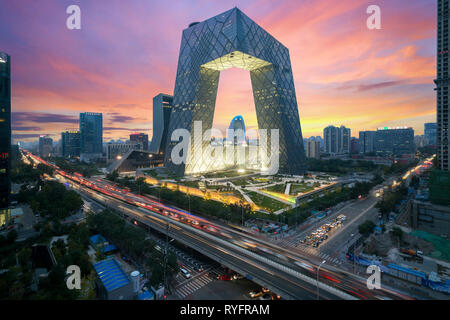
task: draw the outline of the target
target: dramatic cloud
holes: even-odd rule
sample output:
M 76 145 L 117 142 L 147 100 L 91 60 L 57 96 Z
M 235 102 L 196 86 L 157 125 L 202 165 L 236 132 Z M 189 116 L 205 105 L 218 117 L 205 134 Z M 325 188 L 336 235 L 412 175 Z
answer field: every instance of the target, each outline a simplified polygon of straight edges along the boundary
M 352 128 L 352 135 L 356 137 L 360 129 L 371 129 L 393 122 L 413 126 L 418 133 L 423 132 L 423 122 L 431 120 L 435 113 L 435 95 L 434 91 L 436 34 L 436 1 L 422 0 L 378 0 L 382 15 L 382 30 L 370 30 L 366 29 L 366 8 L 373 2 L 368 0 L 328 0 L 300 1 L 238 0 L 232 4 L 228 1 L 180 0 L 175 2 L 139 0 L 79 1 L 83 18 L 81 30 L 68 30 L 65 26 L 67 15 L 65 11 L 71 1 L 40 0 L 27 2 L 26 6 L 18 1 L 3 1 L 0 13 L 0 36 L 1 50 L 9 53 L 12 58 L 13 129 L 18 139 L 34 138 L 19 133 L 35 129 L 57 136 L 69 126 L 77 127 L 79 112 L 100 112 L 104 113 L 105 137 L 116 139 L 131 131 L 152 131 L 152 98 L 159 93 L 173 93 L 182 30 L 194 21 L 203 21 L 236 5 L 247 15 L 289 48 L 301 121 L 303 136 L 318 135 L 328 124 L 345 125 Z M 214 123 L 216 127 L 224 130 L 235 115 L 241 114 L 250 128 L 257 125 L 249 72 L 231 69 L 221 73 Z

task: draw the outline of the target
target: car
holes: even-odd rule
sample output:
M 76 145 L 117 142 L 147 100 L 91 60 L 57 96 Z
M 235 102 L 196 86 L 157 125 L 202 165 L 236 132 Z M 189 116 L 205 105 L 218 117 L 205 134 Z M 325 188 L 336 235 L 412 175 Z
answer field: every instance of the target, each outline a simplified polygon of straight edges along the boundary
M 186 269 L 182 268 L 180 270 L 185 278 L 189 279 L 191 276 L 190 274 Z
M 208 274 L 208 278 L 209 277 L 213 279 L 216 279 L 220 276 L 215 272 L 209 272 Z
M 252 290 L 254 291 L 249 292 L 249 295 L 251 298 L 255 298 L 263 295 L 263 293 L 262 292 L 257 290 Z
M 195 269 L 196 269 L 197 272 L 201 272 L 205 270 L 204 269 L 201 265 L 196 265 Z
M 236 280 L 245 278 L 245 277 L 237 273 L 233 275 L 233 279 Z
M 269 289 L 263 287 L 261 290 L 263 293 L 268 293 L 269 291 Z
M 259 296 L 259 300 L 273 300 L 273 296 L 271 294 L 267 293 L 265 294 L 260 297 Z
M 225 281 L 229 281 L 232 280 L 232 276 L 227 274 L 223 275 L 220 275 L 218 279 L 221 280 Z

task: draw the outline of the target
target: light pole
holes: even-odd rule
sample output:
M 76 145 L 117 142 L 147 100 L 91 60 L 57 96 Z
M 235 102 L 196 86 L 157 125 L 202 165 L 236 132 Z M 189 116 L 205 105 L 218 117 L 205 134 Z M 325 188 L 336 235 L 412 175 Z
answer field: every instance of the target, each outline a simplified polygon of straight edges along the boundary
M 326 260 L 323 260 L 321 264 L 319 266 L 317 270 L 317 283 L 316 281 L 317 287 L 317 300 L 319 300 L 319 281 L 318 283 L 319 273 L 320 268 L 325 262 L 326 264 Z

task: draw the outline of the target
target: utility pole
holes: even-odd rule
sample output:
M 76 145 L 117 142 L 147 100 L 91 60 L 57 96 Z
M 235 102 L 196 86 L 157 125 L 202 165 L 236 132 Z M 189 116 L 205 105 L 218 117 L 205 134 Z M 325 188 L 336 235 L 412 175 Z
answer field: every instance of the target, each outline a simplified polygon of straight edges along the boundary
M 168 251 L 169 239 L 168 241 L 169 235 L 169 222 L 167 219 L 166 230 L 166 245 L 164 255 L 164 295 L 166 295 L 166 289 L 168 292 L 167 275 L 167 269 L 168 255 Z

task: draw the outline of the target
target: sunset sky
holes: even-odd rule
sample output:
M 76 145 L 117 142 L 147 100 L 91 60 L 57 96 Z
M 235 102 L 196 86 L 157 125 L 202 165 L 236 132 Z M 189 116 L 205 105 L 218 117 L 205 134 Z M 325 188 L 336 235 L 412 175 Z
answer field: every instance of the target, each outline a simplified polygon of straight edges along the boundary
M 127 139 L 129 134 L 136 131 L 152 134 L 152 98 L 159 93 L 173 94 L 182 31 L 193 21 L 202 21 L 236 6 L 288 48 L 290 52 L 303 136 L 322 135 L 322 129 L 328 125 L 344 125 L 352 129 L 352 136 L 358 136 L 359 130 L 373 130 L 381 126 L 412 126 L 418 134 L 423 134 L 423 122 L 435 122 L 436 105 L 434 92 L 436 37 L 436 0 L 297 0 L 293 1 L 253 0 L 244 1 L 180 0 L 42 0 L 36 1 L 14 0 L 0 0 L 0 50 L 12 55 L 12 119 L 13 137 L 17 141 L 35 140 L 40 134 L 50 134 L 58 141 L 62 130 L 78 128 L 79 112 L 103 112 L 104 121 L 104 139 Z M 248 127 L 257 127 L 249 72 L 238 69 L 229 69 L 221 73 L 214 123 L 215 127 L 223 130 L 235 115 L 242 114 Z M 81 7 L 82 30 L 67 30 L 66 25 L 66 7 L 76 3 Z M 368 30 L 366 9 L 371 3 L 381 6 L 382 30 Z

